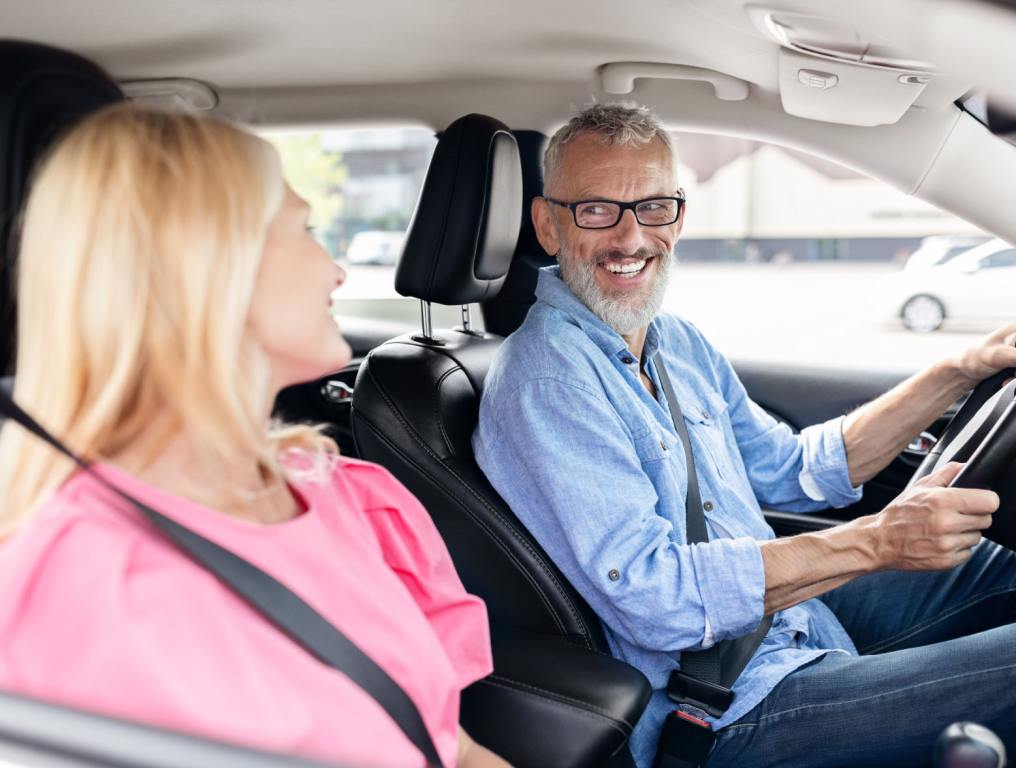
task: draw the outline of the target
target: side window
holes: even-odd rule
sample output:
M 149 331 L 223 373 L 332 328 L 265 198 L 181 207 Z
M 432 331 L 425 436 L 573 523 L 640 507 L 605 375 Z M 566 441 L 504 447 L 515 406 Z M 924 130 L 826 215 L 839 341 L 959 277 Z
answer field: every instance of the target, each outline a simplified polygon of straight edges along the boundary
M 432 130 L 419 126 L 338 127 L 264 130 L 260 133 L 278 149 L 288 183 L 312 205 L 310 224 L 319 240 L 348 273 L 347 281 L 337 295 L 336 312 L 343 314 L 419 325 L 419 301 L 397 295 L 394 289 L 394 272 L 403 241 L 437 141 Z M 461 322 L 461 308 L 434 306 L 434 325 L 452 326 Z M 474 324 L 483 326 L 478 312 L 473 313 Z
M 982 262 L 981 267 L 983 269 L 1003 267 L 1012 267 L 1016 266 L 1016 249 L 1009 249 L 993 253 Z
M 826 160 L 775 145 L 737 138 L 674 132 L 680 184 L 687 193 L 686 218 L 664 307 L 694 322 L 720 350 L 732 359 L 872 370 L 911 371 L 966 348 L 983 332 L 1004 322 L 1008 318 L 972 316 L 992 302 L 960 302 L 951 292 L 968 284 L 950 277 L 953 260 L 990 237 L 962 220 L 878 181 Z M 994 305 L 1009 307 L 1008 295 Z

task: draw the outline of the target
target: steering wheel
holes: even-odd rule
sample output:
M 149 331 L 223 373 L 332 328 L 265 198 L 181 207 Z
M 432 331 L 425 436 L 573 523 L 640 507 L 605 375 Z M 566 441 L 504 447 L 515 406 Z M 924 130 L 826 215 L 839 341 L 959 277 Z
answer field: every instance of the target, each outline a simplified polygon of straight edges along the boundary
M 965 466 L 951 483 L 952 487 L 992 489 L 1000 496 L 1000 507 L 984 537 L 1016 550 L 1016 518 L 1005 511 L 1016 508 L 1016 427 L 1016 381 L 1005 383 L 1016 371 L 1006 369 L 983 381 L 975 388 L 946 427 L 938 441 L 915 472 L 907 487 L 946 463 L 952 461 L 965 462 Z

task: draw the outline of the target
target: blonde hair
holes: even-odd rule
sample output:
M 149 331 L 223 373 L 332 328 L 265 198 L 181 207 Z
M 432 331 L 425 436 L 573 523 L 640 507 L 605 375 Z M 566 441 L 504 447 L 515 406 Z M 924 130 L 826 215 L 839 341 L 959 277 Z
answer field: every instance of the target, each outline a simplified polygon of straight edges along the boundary
M 211 459 L 227 464 L 255 456 L 263 477 L 281 475 L 275 456 L 290 444 L 326 451 L 335 447 L 311 427 L 268 428 L 268 411 L 271 405 L 267 361 L 246 327 L 248 312 L 268 224 L 282 203 L 284 184 L 278 155 L 268 143 L 224 121 L 121 104 L 92 115 L 68 134 L 38 170 L 24 215 L 19 258 L 18 350 L 14 398 L 43 425 L 89 460 L 117 456 L 143 436 L 149 455 L 132 457 L 145 465 L 180 430 Z M 0 433 L 0 534 L 23 522 L 73 471 L 73 464 L 11 422 Z M 151 434 L 153 424 L 163 425 L 162 434 Z M 243 490 L 234 489 L 232 499 L 244 497 Z

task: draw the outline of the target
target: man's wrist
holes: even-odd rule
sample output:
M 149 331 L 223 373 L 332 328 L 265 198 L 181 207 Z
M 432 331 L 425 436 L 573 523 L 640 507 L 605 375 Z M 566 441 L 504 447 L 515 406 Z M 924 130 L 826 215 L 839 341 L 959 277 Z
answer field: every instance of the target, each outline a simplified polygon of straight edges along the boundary
M 964 358 L 974 353 L 970 350 L 947 358 L 933 365 L 931 370 L 940 387 L 948 391 L 954 401 L 977 385 L 979 381 L 976 377 L 968 375 L 965 371 L 969 368 L 964 362 Z
M 760 546 L 765 572 L 764 612 L 771 613 L 795 605 L 834 589 L 856 578 L 883 569 L 878 557 L 880 549 L 868 518 L 860 518 L 833 528 L 762 542 Z
M 875 524 L 875 515 L 861 517 L 839 526 L 827 530 L 827 541 L 834 553 L 838 553 L 849 560 L 851 572 L 861 575 L 881 570 L 885 567 L 881 555 L 882 549 L 879 545 L 879 535 Z

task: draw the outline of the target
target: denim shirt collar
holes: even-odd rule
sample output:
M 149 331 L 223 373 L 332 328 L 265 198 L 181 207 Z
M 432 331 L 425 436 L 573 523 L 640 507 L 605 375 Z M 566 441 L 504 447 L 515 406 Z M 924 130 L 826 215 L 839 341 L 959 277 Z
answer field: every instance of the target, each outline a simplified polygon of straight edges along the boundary
M 609 358 L 622 358 L 629 353 L 626 341 L 613 329 L 605 323 L 582 302 L 561 279 L 559 265 L 540 268 L 535 294 L 538 300 L 556 308 L 571 318 L 601 350 Z M 650 360 L 659 349 L 659 318 L 657 315 L 649 324 L 643 349 L 643 360 Z

